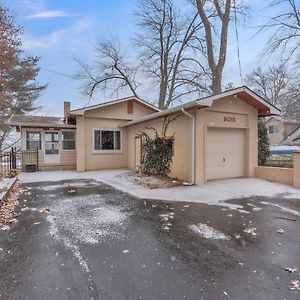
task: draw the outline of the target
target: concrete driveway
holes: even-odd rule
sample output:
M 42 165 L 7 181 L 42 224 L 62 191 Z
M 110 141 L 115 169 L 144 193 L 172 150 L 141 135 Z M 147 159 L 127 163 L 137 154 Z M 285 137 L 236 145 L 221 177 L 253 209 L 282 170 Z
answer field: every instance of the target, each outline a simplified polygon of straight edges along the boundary
M 4 249 L 0 256 L 0 298 L 9 299 L 225 299 L 299 299 L 300 290 L 290 289 L 297 286 L 300 266 L 300 237 L 299 233 L 300 211 L 300 199 L 282 194 L 275 197 L 254 196 L 225 201 L 229 206 L 210 205 L 202 203 L 159 201 L 161 200 L 141 200 L 105 184 L 91 179 L 72 179 L 58 182 L 25 183 L 18 208 L 21 213 L 18 223 L 12 225 L 10 230 L 5 232 L 0 230 L 0 247 Z M 288 272 L 284 268 L 297 268 L 296 272 Z

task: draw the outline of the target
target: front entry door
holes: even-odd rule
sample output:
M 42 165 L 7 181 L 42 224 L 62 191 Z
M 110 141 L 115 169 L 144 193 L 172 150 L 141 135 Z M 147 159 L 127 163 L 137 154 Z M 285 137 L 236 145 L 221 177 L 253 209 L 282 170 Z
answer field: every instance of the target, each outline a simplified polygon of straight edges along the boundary
M 51 164 L 56 164 L 60 163 L 59 143 L 59 132 L 55 131 L 46 131 L 45 133 L 45 137 L 44 141 L 45 145 L 44 150 L 45 148 L 44 155 L 44 163 Z

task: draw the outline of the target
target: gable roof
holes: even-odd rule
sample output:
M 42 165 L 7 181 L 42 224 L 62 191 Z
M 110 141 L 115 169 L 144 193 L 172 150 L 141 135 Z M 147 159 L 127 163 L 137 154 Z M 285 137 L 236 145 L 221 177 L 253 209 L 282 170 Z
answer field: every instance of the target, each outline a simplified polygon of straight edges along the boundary
M 240 87 L 226 91 L 222 93 L 202 98 L 201 99 L 186 103 L 176 107 L 164 110 L 142 117 L 136 119 L 132 121 L 127 122 L 119 126 L 121 127 L 125 127 L 150 120 L 179 112 L 183 109 L 188 109 L 196 107 L 201 108 L 208 107 L 212 106 L 213 102 L 229 96 L 236 96 L 240 99 L 258 110 L 258 117 L 276 115 L 280 114 L 280 110 L 265 100 L 247 87 L 245 86 Z
M 156 112 L 161 111 L 157 107 L 147 102 L 146 101 L 134 96 L 129 96 L 131 97 L 127 97 L 110 101 L 93 105 L 85 107 L 79 108 L 80 109 L 71 110 L 69 114 L 72 115 L 85 115 L 83 114 L 87 111 L 105 107 L 108 106 L 132 100 Z
M 288 145 L 294 143 L 295 143 L 295 142 L 300 144 L 300 127 L 297 129 L 286 138 L 282 143 L 284 145 Z
M 48 127 L 69 128 L 76 128 L 76 125 L 72 125 L 68 124 L 65 123 L 64 118 L 58 117 L 41 116 L 29 115 L 23 115 L 15 114 L 17 115 L 12 115 L 6 123 L 6 124 L 11 126 L 38 127 Z
M 265 123 L 267 123 L 273 119 L 277 121 L 279 121 L 284 124 L 292 124 L 299 125 L 300 127 L 300 120 L 293 119 L 289 119 L 279 116 L 272 116 L 266 120 L 265 119 Z

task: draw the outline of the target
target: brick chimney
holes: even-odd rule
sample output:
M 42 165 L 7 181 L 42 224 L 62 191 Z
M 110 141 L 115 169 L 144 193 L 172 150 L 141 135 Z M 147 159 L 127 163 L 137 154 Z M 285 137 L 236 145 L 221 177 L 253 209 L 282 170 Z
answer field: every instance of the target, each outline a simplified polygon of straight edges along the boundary
M 64 101 L 64 117 L 65 123 L 69 123 L 67 121 L 68 115 L 71 109 L 71 105 L 69 101 Z

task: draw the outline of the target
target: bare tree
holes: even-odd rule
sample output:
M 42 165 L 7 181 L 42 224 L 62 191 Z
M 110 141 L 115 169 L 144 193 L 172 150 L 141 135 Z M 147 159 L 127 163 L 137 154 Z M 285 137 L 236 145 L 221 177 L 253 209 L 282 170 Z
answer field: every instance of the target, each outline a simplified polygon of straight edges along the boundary
M 287 67 L 282 64 L 278 66 L 270 66 L 264 69 L 259 67 L 247 75 L 246 79 L 247 85 L 249 85 L 253 90 L 264 98 L 270 103 L 280 108 L 284 116 L 289 118 L 296 119 L 300 118 L 300 100 L 299 96 L 300 92 L 300 83 L 298 78 L 295 73 L 290 71 Z
M 298 82 L 298 84 L 290 86 L 287 94 L 283 101 L 283 112 L 286 117 L 293 120 L 297 120 L 300 121 L 300 82 Z
M 211 74 L 211 82 L 210 87 L 212 94 L 217 94 L 222 92 L 222 82 L 223 72 L 226 61 L 228 40 L 229 26 L 231 19 L 232 12 L 236 22 L 237 17 L 244 13 L 246 8 L 243 1 L 233 0 L 192 0 L 194 1 L 200 18 L 204 26 L 205 36 L 205 47 L 204 51 Z
M 203 66 L 199 58 L 203 50 L 201 36 L 198 32 L 202 26 L 196 13 L 192 16 L 182 16 L 171 0 L 139 0 L 136 12 L 137 24 L 140 29 L 138 34 L 134 35 L 134 43 L 137 55 L 130 59 L 123 54 L 118 40 L 103 41 L 97 49 L 97 58 L 92 67 L 78 60 L 81 70 L 74 78 L 84 81 L 84 93 L 91 97 L 97 89 L 104 91 L 111 89 L 114 93 L 126 88 L 129 92 L 138 97 L 138 91 L 142 90 L 151 86 L 153 91 L 157 91 L 157 106 L 162 109 L 168 108 L 174 102 L 180 102 L 187 99 L 191 100 L 209 92 L 206 82 L 210 74 Z M 135 79 L 139 77 L 139 82 Z
M 277 66 L 270 66 L 263 70 L 260 66 L 247 75 L 246 80 L 247 85 L 249 85 L 254 91 L 260 95 L 270 103 L 276 106 L 282 106 L 282 101 L 292 80 L 291 76 L 288 71 L 284 65 Z
M 92 66 L 84 63 L 79 59 L 74 60 L 80 65 L 80 71 L 73 77 L 83 82 L 83 92 L 91 98 L 96 90 L 111 90 L 112 94 L 124 89 L 128 89 L 134 96 L 138 97 L 137 90 L 136 73 L 137 75 L 138 67 L 132 60 L 131 62 L 122 51 L 119 40 L 115 38 L 101 42 L 96 49 L 96 60 Z
M 140 0 L 136 14 L 140 31 L 135 38 L 135 43 L 140 51 L 140 55 L 143 72 L 148 76 L 153 79 L 158 86 L 158 106 L 163 109 L 169 107 L 172 102 L 181 100 L 185 98 L 198 97 L 202 94 L 208 92 L 205 80 L 208 73 L 199 60 L 195 60 L 195 51 L 199 52 L 199 46 L 203 41 L 197 35 L 202 25 L 197 19 L 197 15 L 185 17 L 181 16 L 174 4 L 171 0 Z
M 210 87 L 213 94 L 217 94 L 222 92 L 222 75 L 226 60 L 227 48 L 228 32 L 228 28 L 230 19 L 230 15 L 232 4 L 231 0 L 220 1 L 216 0 L 211 1 L 201 0 L 196 0 L 196 4 L 198 11 L 200 17 L 203 23 L 205 31 L 205 39 L 207 54 L 207 58 L 212 77 L 212 81 Z M 220 25 L 220 34 L 215 33 L 215 28 L 214 24 L 216 17 Z M 218 40 L 215 36 L 219 36 Z
M 292 0 L 275 0 L 271 2 L 271 7 L 275 7 L 278 8 L 279 13 L 271 18 L 267 23 L 260 27 L 260 31 L 265 30 L 270 30 L 272 33 L 266 44 L 266 54 L 268 55 L 276 53 L 280 53 L 285 62 L 294 56 L 299 63 L 300 36 L 300 9 L 299 2 Z

